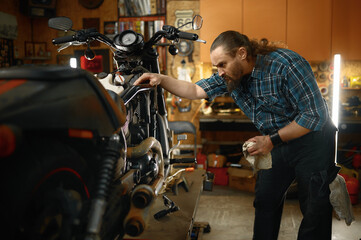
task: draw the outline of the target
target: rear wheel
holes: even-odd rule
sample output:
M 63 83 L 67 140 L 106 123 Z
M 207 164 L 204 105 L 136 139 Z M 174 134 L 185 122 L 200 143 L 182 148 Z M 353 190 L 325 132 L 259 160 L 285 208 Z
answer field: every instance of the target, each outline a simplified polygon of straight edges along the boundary
M 81 156 L 66 145 L 58 142 L 50 144 L 42 145 L 38 142 L 37 148 L 24 152 L 16 157 L 8 170 L 10 173 L 8 191 L 10 201 L 6 204 L 10 218 L 9 227 L 12 231 L 11 235 L 18 239 L 76 239 L 81 237 L 85 227 L 87 213 L 93 186 L 93 174 L 90 167 Z M 43 149 L 38 149 L 40 145 Z

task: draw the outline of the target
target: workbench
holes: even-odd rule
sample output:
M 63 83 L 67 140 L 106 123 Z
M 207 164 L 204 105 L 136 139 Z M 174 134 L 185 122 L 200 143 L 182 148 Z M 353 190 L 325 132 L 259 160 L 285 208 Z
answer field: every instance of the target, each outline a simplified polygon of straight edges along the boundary
M 163 194 L 158 196 L 154 201 L 149 211 L 146 222 L 147 222 L 145 231 L 139 237 L 131 237 L 125 234 L 124 239 L 136 239 L 159 240 L 171 239 L 172 240 L 190 240 L 199 199 L 203 188 L 203 182 L 205 175 L 205 170 L 201 169 L 196 169 L 192 172 L 184 172 L 182 173 L 188 184 L 189 189 L 188 193 L 184 188 L 180 187 L 178 191 L 178 195 L 176 195 L 171 191 L 163 193 L 181 209 L 171 213 L 157 220 L 152 216 L 159 211 L 166 209 L 163 198 Z

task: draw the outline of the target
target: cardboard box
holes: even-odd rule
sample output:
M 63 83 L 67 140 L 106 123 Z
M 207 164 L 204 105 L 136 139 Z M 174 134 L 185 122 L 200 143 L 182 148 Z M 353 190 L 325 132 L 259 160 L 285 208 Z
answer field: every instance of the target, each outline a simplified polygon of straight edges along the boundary
M 249 169 L 238 168 L 234 168 L 230 167 L 229 169 L 228 167 L 229 185 L 230 187 L 249 192 L 255 192 L 256 176 L 253 175 L 253 171 Z
M 208 167 L 215 168 L 217 167 L 220 168 L 224 167 L 225 164 L 227 159 L 226 158 L 225 156 L 212 153 L 207 156 Z

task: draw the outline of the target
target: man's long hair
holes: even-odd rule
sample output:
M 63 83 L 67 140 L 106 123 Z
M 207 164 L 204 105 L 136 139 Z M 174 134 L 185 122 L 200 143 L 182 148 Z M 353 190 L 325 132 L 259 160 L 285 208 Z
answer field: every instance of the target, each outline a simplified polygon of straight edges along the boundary
M 254 58 L 259 54 L 261 55 L 265 55 L 278 49 L 278 47 L 268 45 L 267 39 L 262 39 L 260 43 L 254 40 L 250 40 L 247 36 L 240 33 L 236 31 L 225 31 L 218 36 L 214 41 L 211 46 L 210 51 L 211 52 L 217 48 L 217 47 L 222 46 L 226 54 L 230 55 L 231 57 L 235 56 L 237 51 L 240 47 L 244 47 L 247 52 L 247 59 Z

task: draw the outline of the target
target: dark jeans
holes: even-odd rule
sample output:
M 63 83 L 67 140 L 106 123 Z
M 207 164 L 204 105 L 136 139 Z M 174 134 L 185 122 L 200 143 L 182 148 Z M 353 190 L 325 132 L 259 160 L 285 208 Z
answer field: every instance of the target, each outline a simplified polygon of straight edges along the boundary
M 335 165 L 335 135 L 336 129 L 330 120 L 325 126 L 322 131 L 311 132 L 306 135 L 275 148 L 271 151 L 272 157 L 272 168 L 268 170 L 262 170 L 258 173 L 255 191 L 256 191 L 254 204 L 255 210 L 254 233 L 253 239 L 258 240 L 275 240 L 278 236 L 284 202 L 287 190 L 295 178 L 297 183 L 299 203 L 303 217 L 298 234 L 298 240 L 317 240 L 331 240 L 332 222 L 332 207 L 329 200 L 329 183 L 333 180 L 337 173 Z

